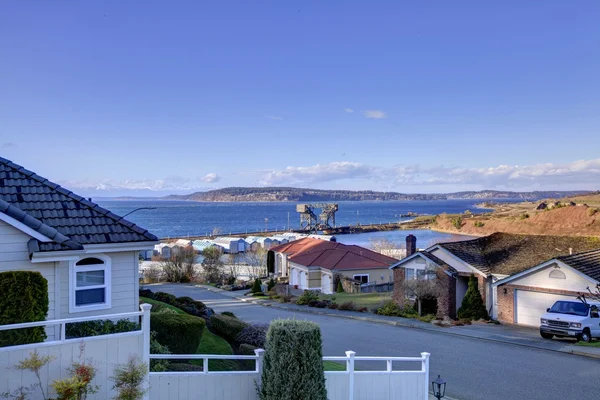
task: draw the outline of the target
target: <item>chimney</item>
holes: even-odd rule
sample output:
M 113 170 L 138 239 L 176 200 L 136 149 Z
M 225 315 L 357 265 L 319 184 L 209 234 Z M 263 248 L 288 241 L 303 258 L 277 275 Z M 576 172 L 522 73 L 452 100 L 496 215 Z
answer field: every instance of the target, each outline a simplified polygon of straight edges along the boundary
M 406 257 L 408 257 L 412 255 L 416 252 L 416 237 L 411 234 L 406 237 Z

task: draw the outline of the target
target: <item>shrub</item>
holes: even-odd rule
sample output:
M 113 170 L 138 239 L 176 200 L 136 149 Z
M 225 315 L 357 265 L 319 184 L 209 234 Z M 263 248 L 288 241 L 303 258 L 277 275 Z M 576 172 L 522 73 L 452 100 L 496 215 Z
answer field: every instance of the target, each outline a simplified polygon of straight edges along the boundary
M 337 285 L 337 289 L 336 292 L 339 293 L 344 293 L 343 285 L 342 284 L 341 280 L 339 280 Z
M 160 314 L 179 314 L 177 311 L 171 308 L 165 307 L 160 307 L 153 313 Z
M 175 305 L 177 304 L 177 300 L 176 296 L 173 295 L 168 293 L 162 292 L 155 292 L 152 298 L 155 300 L 163 302 L 171 305 Z
M 350 301 L 349 302 L 345 302 L 339 305 L 338 308 L 340 310 L 351 311 L 355 311 L 356 309 L 356 305 L 354 302 Z
M 114 375 L 110 378 L 114 383 L 113 389 L 117 390 L 117 395 L 112 399 L 119 400 L 141 400 L 148 389 L 144 388 L 144 383 L 147 379 L 148 373 L 148 368 L 146 364 L 141 361 L 137 355 L 129 357 L 128 362 L 124 365 L 117 365 L 114 371 Z
M 203 370 L 202 366 L 191 364 L 179 362 L 180 363 L 170 363 L 168 367 L 167 371 L 172 372 L 194 372 L 201 371 Z
M 316 292 L 308 290 L 304 290 L 303 294 L 296 300 L 296 304 L 301 305 L 306 305 L 310 303 L 312 301 L 318 300 L 318 295 Z
M 190 297 L 186 296 L 182 296 L 175 299 L 176 302 L 182 305 L 194 305 L 195 301 L 195 300 Z
M 205 323 L 203 319 L 189 315 L 181 314 L 161 314 L 151 313 L 151 329 L 156 332 L 156 340 L 161 344 L 167 346 L 170 351 L 175 354 L 195 354 L 197 350 L 201 340 Z
M 435 315 L 431 314 L 429 314 L 419 317 L 417 317 L 418 320 L 423 322 L 430 323 L 436 318 Z
M 327 307 L 330 309 L 336 309 L 338 308 L 338 304 L 334 302 L 330 303 Z
M 66 325 L 65 333 L 67 338 L 77 338 L 94 336 L 117 333 L 135 331 L 140 329 L 139 324 L 135 322 L 125 319 L 120 319 L 116 324 L 111 320 L 100 320 L 90 321 L 71 323 Z M 166 311 L 164 307 L 161 311 Z
M 251 325 L 244 327 L 238 336 L 237 335 L 236 341 L 237 343 L 246 344 L 261 348 L 265 348 L 267 329 L 268 331 L 268 325 L 260 324 Z
M 213 331 L 230 342 L 230 343 L 234 343 L 236 339 L 243 329 L 247 327 L 249 324 L 236 318 L 224 315 L 219 315 L 215 314 L 210 317 L 210 326 Z
M 161 345 L 156 339 L 156 332 L 152 331 L 150 339 L 150 354 L 171 354 L 167 346 Z M 166 371 L 170 361 L 163 359 L 150 359 L 150 371 L 155 372 L 162 372 Z
M 529 218 L 529 214 L 528 213 L 524 213 L 519 216 L 519 217 L 521 220 Z
M 140 289 L 139 292 L 139 296 L 142 297 L 153 299 L 154 293 L 149 289 Z
M 480 221 L 475 221 L 474 224 L 475 227 L 484 227 L 485 223 L 484 223 Z
M 283 303 L 287 303 L 291 302 L 291 300 L 293 296 L 291 295 L 281 295 L 279 298 L 279 302 Z
M 316 307 L 319 302 L 319 300 L 311 300 L 308 302 L 308 306 L 311 307 Z
M 464 318 L 474 320 L 485 319 L 489 319 L 489 317 L 478 288 L 478 282 L 474 275 L 471 275 L 468 284 L 468 288 L 461 305 L 457 312 L 458 319 L 462 319 Z
M 255 350 L 259 348 L 252 345 L 244 343 L 239 346 L 239 351 L 237 352 L 241 355 L 255 355 L 254 349 Z
M 380 315 L 401 317 L 410 318 L 416 317 L 418 314 L 411 306 L 407 305 L 401 306 L 393 301 L 389 301 L 381 307 L 376 310 L 376 314 Z
M 231 316 L 229 317 L 237 318 L 235 314 L 233 312 L 225 311 L 220 314 L 222 315 Z
M 463 222 L 462 217 L 458 216 L 460 217 L 457 217 L 451 218 L 451 223 L 455 228 L 459 230 L 462 228 Z
M 271 323 L 267 336 L 267 340 L 262 377 L 262 385 L 258 389 L 260 400 L 293 400 L 301 398 L 315 400 L 326 400 L 327 396 L 322 359 L 322 346 L 321 333 L 318 325 L 312 322 L 295 320 L 276 320 Z
M 29 271 L 9 271 L 0 273 L 0 325 L 41 321 L 45 320 L 49 308 L 48 289 L 48 282 L 39 272 Z M 37 327 L 4 331 L 0 331 L 0 347 L 41 342 L 46 338 L 45 327 Z
M 357 309 L 359 310 L 357 311 L 362 312 L 368 312 L 368 308 L 366 307 L 361 307 Z
M 268 281 L 267 286 L 267 290 L 270 291 L 274 288 L 276 284 L 273 278 L 272 278 Z
M 256 278 L 251 289 L 251 292 L 254 294 L 262 293 L 261 282 L 259 278 Z

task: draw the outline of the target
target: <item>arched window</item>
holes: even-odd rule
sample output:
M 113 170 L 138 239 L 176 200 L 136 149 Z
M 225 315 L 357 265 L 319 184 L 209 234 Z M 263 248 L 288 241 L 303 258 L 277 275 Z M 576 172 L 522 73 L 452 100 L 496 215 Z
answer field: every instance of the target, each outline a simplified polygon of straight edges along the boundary
M 566 279 L 566 276 L 564 272 L 558 269 L 553 269 L 549 274 L 549 278 L 558 279 Z
M 110 286 L 111 282 L 110 273 L 110 258 L 103 256 L 95 256 L 91 257 L 87 257 L 71 263 L 71 271 L 69 305 L 70 312 L 79 312 L 97 310 L 110 308 L 111 304 L 111 293 Z

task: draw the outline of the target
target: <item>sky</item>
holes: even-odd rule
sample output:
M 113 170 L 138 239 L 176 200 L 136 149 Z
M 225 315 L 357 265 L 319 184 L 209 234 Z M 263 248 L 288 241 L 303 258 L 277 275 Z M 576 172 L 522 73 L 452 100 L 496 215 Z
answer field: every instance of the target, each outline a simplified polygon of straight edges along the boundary
M 600 190 L 600 1 L 430 1 L 164 1 L 4 1 L 0 2 L 0 155 L 84 195 L 160 195 L 235 186 L 289 186 L 328 189 L 362 189 L 423 193 L 469 190 Z

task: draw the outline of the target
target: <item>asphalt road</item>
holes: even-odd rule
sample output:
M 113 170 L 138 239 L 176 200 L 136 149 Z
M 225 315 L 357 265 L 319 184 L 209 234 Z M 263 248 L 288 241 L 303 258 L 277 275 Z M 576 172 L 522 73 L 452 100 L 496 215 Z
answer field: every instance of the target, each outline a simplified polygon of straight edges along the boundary
M 343 356 L 346 350 L 354 350 L 358 355 L 371 356 L 416 356 L 425 351 L 431 353 L 430 376 L 435 378 L 439 374 L 448 381 L 447 395 L 462 400 L 499 399 L 506 400 L 519 399 L 538 400 L 600 399 L 600 360 L 562 353 L 482 340 L 461 337 L 411 328 L 391 326 L 349 319 L 299 313 L 247 303 L 213 292 L 189 286 L 167 284 L 150 287 L 153 291 L 164 291 L 179 296 L 188 296 L 204 302 L 218 312 L 233 311 L 239 318 L 252 323 L 267 323 L 276 318 L 294 318 L 316 322 L 321 328 L 323 339 L 323 354 L 327 356 Z M 380 365 L 365 364 L 357 368 L 372 369 Z M 406 366 L 394 365 L 395 369 Z

